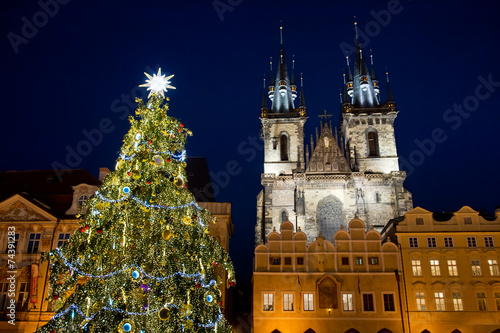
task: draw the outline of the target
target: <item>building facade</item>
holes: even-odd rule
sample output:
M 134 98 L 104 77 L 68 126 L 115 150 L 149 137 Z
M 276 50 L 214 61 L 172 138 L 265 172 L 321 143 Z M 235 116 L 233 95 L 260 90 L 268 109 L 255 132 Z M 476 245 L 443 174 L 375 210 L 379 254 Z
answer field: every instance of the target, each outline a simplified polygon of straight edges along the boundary
M 372 229 L 367 231 L 365 222 L 355 217 L 348 224 L 347 228 L 342 228 L 336 232 L 332 243 L 320 234 L 308 246 L 307 235 L 300 230 L 294 232 L 294 224 L 288 221 L 281 223 L 279 231 L 273 231 L 268 236 L 267 242 L 256 247 L 253 280 L 253 310 L 254 322 L 253 333 L 280 333 L 304 332 L 311 333 L 398 332 L 402 331 L 402 311 L 398 286 L 398 276 L 399 258 L 397 246 L 391 242 L 382 243 L 380 233 Z
M 398 244 L 402 261 L 404 284 L 403 296 L 408 309 L 404 317 L 405 325 L 408 332 L 425 332 L 500 333 L 500 272 L 499 268 L 500 256 L 500 211 L 493 217 L 487 216 L 465 206 L 455 213 L 434 213 L 418 207 L 406 213 L 404 217 L 392 220 L 383 230 L 383 237 Z
M 294 230 L 302 229 L 311 243 L 320 231 L 327 240 L 332 241 L 334 233 L 344 227 L 357 214 L 368 226 L 380 230 L 390 220 L 413 208 L 411 194 L 402 186 L 407 174 L 399 169 L 394 130 L 394 122 L 398 113 L 389 88 L 386 102 L 381 102 L 379 85 L 373 67 L 369 71 L 359 42 L 352 71 L 348 62 L 340 124 L 340 130 L 332 126 L 326 111 L 314 138 L 311 134 L 309 146 L 305 142 L 304 127 L 307 117 L 302 80 L 299 99 L 295 79 L 294 62 L 290 76 L 287 66 L 283 44 L 281 43 L 276 75 L 271 71 L 271 82 L 264 90 L 261 112 L 262 134 L 264 145 L 264 171 L 261 176 L 262 189 L 257 198 L 257 219 L 255 235 L 256 245 L 260 244 L 274 228 L 279 228 L 283 221 L 288 220 L 294 224 Z M 268 108 L 268 98 L 272 104 Z

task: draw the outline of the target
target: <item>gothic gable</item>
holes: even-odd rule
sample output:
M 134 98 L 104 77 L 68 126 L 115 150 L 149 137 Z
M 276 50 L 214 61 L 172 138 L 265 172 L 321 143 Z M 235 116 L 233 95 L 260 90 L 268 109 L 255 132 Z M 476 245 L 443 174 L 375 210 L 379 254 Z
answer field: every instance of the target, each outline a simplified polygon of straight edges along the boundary
M 312 153 L 311 157 L 308 161 L 307 166 L 306 173 L 350 173 L 350 169 L 342 151 L 339 146 L 338 142 L 337 135 L 333 136 L 332 128 L 325 123 L 321 130 L 321 136 L 317 137 L 316 148 L 314 146 L 311 138 L 311 145 Z
M 20 195 L 16 194 L 10 198 L 0 203 L 0 221 L 53 221 L 57 219 L 54 216 L 45 211 Z

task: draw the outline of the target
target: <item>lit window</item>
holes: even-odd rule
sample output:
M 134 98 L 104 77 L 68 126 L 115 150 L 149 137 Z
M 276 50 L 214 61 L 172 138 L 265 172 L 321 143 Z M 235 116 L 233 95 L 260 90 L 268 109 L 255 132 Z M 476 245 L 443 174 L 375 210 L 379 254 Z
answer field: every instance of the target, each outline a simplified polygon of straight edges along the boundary
M 22 282 L 20 284 L 17 301 L 16 308 L 16 310 L 25 311 L 27 310 L 29 302 L 29 292 L 30 288 L 29 287 L 29 283 L 26 283 Z
M 491 276 L 499 276 L 499 270 L 498 263 L 496 259 L 489 259 L 488 262 L 490 273 Z
M 445 310 L 444 293 L 442 292 L 435 292 L 434 295 L 435 296 L 436 308 L 437 311 L 443 311 Z
M 286 311 L 292 311 L 294 310 L 293 305 L 293 300 L 294 298 L 292 293 L 285 293 L 284 296 L 284 306 L 283 310 Z
M 461 293 L 454 293 L 456 292 L 452 293 L 453 303 L 455 312 L 456 311 L 463 311 L 463 306 Z
M 496 307 L 497 311 L 500 311 L 500 293 L 496 293 L 494 294 L 495 298 Z
M 418 238 L 416 237 L 409 237 L 409 246 L 410 248 L 414 248 L 418 247 Z
M 272 293 L 264 293 L 263 296 L 264 299 L 263 304 L 263 311 L 273 311 L 274 299 L 274 294 Z
M 70 238 L 70 234 L 68 233 L 60 233 L 59 236 L 58 240 L 58 244 L 57 247 L 62 247 L 66 241 Z
M 342 294 L 343 304 L 343 311 L 354 311 L 353 293 L 344 293 Z
M 28 252 L 26 253 L 38 253 L 39 246 L 41 235 L 40 233 L 31 233 L 29 239 L 28 248 Z
M 482 276 L 481 266 L 480 264 L 480 260 L 471 260 L 472 275 L 475 276 Z
M 374 305 L 373 294 L 363 294 L 363 310 L 366 311 L 374 311 Z
M 363 265 L 363 258 L 361 257 L 356 257 L 356 265 Z
M 436 238 L 434 237 L 428 237 L 427 240 L 427 244 L 429 248 L 433 248 L 436 247 Z
M 313 311 L 314 309 L 314 294 L 312 293 L 305 293 L 303 295 L 303 299 L 304 305 L 303 307 L 304 311 Z
M 430 260 L 431 274 L 433 276 L 439 276 L 441 275 L 439 263 L 439 260 Z
M 452 259 L 448 260 L 447 259 L 448 270 L 449 276 L 458 276 L 458 271 L 457 264 L 456 260 Z
M 378 265 L 379 263 L 379 258 L 377 257 L 370 257 L 369 260 L 370 265 Z
M 487 311 L 486 294 L 481 292 L 482 293 L 476 293 L 478 306 L 479 311 Z
M 491 236 L 486 236 L 484 237 L 485 247 L 494 247 L 493 237 Z
M 445 248 L 446 247 L 453 247 L 453 241 L 452 237 L 444 237 Z
M 412 269 L 414 277 L 415 276 L 421 276 L 422 274 L 421 261 L 419 260 L 411 260 Z
M 467 236 L 467 241 L 468 247 L 477 247 L 476 239 L 477 238 L 473 236 L 469 236 L 468 238 Z
M 83 195 L 79 197 L 78 200 L 78 206 L 82 206 L 88 198 L 86 195 Z
M 425 298 L 424 292 L 416 292 L 415 298 L 416 297 L 417 310 L 420 311 L 426 311 Z
M 392 294 L 383 294 L 384 306 L 384 311 L 395 311 L 394 294 L 390 293 Z

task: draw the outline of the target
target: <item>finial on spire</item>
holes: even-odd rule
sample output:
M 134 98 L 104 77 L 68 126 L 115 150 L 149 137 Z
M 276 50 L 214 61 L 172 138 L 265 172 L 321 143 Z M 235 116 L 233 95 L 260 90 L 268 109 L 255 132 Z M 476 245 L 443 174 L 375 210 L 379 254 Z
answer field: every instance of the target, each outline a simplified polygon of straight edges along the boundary
M 283 29 L 282 24 L 282 20 L 280 20 L 280 44 L 283 45 L 283 32 L 282 34 Z
M 349 66 L 349 58 L 346 54 L 346 60 L 348 68 Z
M 386 69 L 386 80 L 388 84 L 389 82 L 389 74 L 387 68 Z
M 272 72 L 272 57 L 270 57 L 270 69 Z
M 292 69 L 294 69 L 295 61 L 295 55 L 292 55 Z
M 343 78 L 344 86 L 346 84 L 346 80 L 345 73 L 343 73 Z
M 343 102 L 343 96 L 340 88 L 339 90 L 339 95 L 341 105 Z M 345 74 L 344 76 L 344 81 L 345 79 Z
M 358 43 L 358 34 L 357 23 L 356 16 L 354 16 L 354 22 L 355 34 L 356 40 Z
M 301 73 L 301 87 L 303 87 L 303 73 Z
M 371 65 L 373 68 L 373 58 L 372 49 L 370 49 L 370 57 Z
M 266 82 L 265 76 L 264 74 L 263 83 L 263 87 L 265 90 L 266 86 L 265 82 Z

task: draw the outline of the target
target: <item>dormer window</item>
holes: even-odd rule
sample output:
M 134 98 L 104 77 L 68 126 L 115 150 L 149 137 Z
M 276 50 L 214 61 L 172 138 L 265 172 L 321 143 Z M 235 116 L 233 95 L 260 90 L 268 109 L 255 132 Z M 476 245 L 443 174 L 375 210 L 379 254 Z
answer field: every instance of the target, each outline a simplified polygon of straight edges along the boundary
M 85 202 L 88 198 L 86 195 L 81 195 L 78 199 L 78 206 L 81 207 Z

